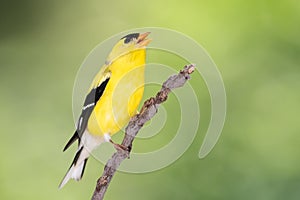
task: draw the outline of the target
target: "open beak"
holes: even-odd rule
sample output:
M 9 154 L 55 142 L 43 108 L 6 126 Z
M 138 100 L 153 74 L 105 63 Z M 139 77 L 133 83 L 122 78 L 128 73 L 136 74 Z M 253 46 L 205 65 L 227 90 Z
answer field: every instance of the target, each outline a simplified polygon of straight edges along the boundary
M 137 43 L 139 47 L 144 47 L 148 45 L 152 40 L 147 38 L 147 37 L 150 33 L 151 32 L 146 32 L 141 34 L 140 34 L 138 38 L 137 39 Z

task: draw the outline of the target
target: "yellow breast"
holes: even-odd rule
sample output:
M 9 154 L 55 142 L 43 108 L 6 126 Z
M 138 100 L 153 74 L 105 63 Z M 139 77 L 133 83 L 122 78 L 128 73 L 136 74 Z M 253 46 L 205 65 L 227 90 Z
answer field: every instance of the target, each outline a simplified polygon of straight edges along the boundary
M 144 89 L 144 75 L 145 53 L 145 49 L 140 49 L 123 56 L 114 61 L 108 68 L 111 73 L 110 79 L 105 89 L 103 94 L 97 103 L 88 121 L 88 131 L 94 135 L 102 135 L 106 133 L 112 135 L 117 132 L 128 123 L 130 119 L 136 112 L 138 106 L 142 98 Z

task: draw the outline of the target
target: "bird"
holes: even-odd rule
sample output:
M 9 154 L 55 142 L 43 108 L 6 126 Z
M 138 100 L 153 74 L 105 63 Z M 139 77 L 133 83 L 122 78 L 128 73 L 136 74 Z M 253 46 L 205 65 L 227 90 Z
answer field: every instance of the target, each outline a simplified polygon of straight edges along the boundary
M 79 182 L 82 178 L 87 161 L 92 151 L 104 142 L 109 142 L 113 144 L 115 148 L 127 149 L 123 146 L 112 141 L 111 136 L 120 131 L 138 111 L 137 110 L 143 95 L 144 89 L 144 80 L 146 57 L 146 47 L 152 40 L 146 37 L 151 33 L 149 31 L 144 33 L 131 33 L 121 38 L 113 47 L 111 51 L 108 55 L 103 66 L 99 70 L 95 76 L 88 91 L 83 104 L 81 113 L 77 122 L 76 129 L 74 133 L 65 146 L 63 151 L 67 150 L 77 139 L 78 147 L 75 156 L 69 169 L 59 185 L 61 189 L 71 178 Z

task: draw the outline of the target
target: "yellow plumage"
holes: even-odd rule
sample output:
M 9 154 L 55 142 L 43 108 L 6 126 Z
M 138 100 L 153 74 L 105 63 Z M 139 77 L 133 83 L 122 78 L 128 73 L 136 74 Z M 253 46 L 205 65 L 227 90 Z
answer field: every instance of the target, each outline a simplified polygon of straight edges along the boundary
M 92 150 L 105 141 L 109 141 L 116 145 L 109 137 L 117 132 L 128 123 L 130 119 L 135 113 L 143 95 L 144 87 L 144 73 L 146 52 L 145 48 L 151 40 L 147 39 L 148 33 L 138 34 L 140 33 L 132 33 L 120 39 L 113 48 L 111 52 L 108 56 L 105 64 L 96 75 L 87 94 L 77 125 L 77 129 L 72 137 L 68 142 L 64 149 L 65 150 L 77 139 L 79 143 L 77 152 L 70 168 L 61 183 L 59 187 L 63 187 L 70 179 L 81 180 L 87 160 Z
M 106 133 L 112 135 L 120 130 L 123 126 L 127 124 L 130 118 L 134 115 L 143 95 L 144 87 L 144 75 L 145 53 L 145 49 L 140 49 L 129 53 L 120 57 L 104 70 L 111 73 L 110 79 L 103 94 L 94 109 L 90 117 L 87 128 L 89 132 L 95 135 L 100 136 Z M 104 76 L 103 74 L 99 74 L 96 78 Z

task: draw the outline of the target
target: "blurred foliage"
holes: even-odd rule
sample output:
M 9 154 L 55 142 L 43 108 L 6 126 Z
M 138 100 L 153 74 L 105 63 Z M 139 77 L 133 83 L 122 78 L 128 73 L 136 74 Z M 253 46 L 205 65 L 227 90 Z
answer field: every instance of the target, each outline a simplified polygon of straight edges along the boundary
M 210 117 L 209 96 L 201 78 L 192 78 L 191 83 L 204 89 L 203 96 L 199 96 L 201 111 L 201 119 L 199 132 L 191 146 L 181 158 L 169 167 L 152 173 L 142 174 L 133 174 L 119 173 L 115 176 L 105 199 L 264 199 L 299 199 L 300 193 L 299 148 L 300 138 L 299 134 L 300 70 L 300 2 L 296 0 L 279 1 L 275 0 L 231 1 L 200 1 L 196 0 L 186 1 L 142 1 L 69 1 L 7 0 L 0 3 L 0 46 L 1 132 L 0 199 L 90 199 L 97 178 L 102 171 L 103 166 L 93 159 L 89 161 L 85 175 L 80 183 L 71 182 L 60 191 L 56 187 L 66 171 L 75 151 L 75 147 L 65 153 L 61 151 L 66 141 L 73 131 L 72 108 L 72 89 L 77 70 L 85 57 L 97 44 L 113 34 L 136 27 L 157 26 L 175 29 L 192 37 L 205 47 L 218 66 L 223 77 L 227 92 L 228 104 L 227 117 L 223 133 L 216 147 L 205 159 L 199 160 L 197 156 Z M 170 98 L 165 107 L 166 111 L 171 109 L 176 100 Z M 165 60 L 173 66 L 179 66 L 166 56 Z M 142 149 L 138 139 L 135 144 L 138 148 Z M 166 131 L 174 129 L 169 125 Z

